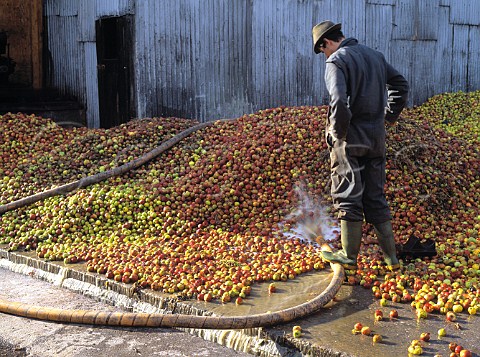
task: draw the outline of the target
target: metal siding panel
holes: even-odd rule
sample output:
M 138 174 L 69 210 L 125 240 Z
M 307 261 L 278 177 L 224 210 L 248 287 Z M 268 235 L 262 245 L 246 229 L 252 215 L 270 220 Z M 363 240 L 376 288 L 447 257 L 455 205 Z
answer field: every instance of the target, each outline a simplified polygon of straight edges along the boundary
M 284 58 L 283 67 L 284 87 L 278 95 L 280 99 L 276 105 L 311 105 L 314 101 L 315 91 L 312 89 L 314 82 L 322 78 L 315 78 L 311 75 L 305 75 L 312 70 L 313 60 L 316 59 L 313 50 L 313 46 L 311 30 L 314 25 L 308 21 L 298 21 L 299 18 L 311 18 L 311 7 L 308 3 L 291 0 L 283 10 L 285 20 L 285 24 L 280 42 L 281 50 L 276 55 Z
M 432 65 L 433 78 L 431 79 L 434 83 L 435 87 L 434 93 L 438 94 L 439 93 L 449 92 L 451 89 L 452 48 L 453 40 L 453 26 L 448 22 L 449 14 L 449 7 L 440 7 L 438 24 L 444 24 L 438 26 L 438 31 L 435 49 L 435 55 L 433 59 L 431 59 Z M 422 53 L 426 53 L 423 50 Z
M 366 36 L 365 45 L 383 53 L 388 61 L 390 60 L 389 55 L 389 48 L 391 44 L 390 40 L 392 35 L 393 10 L 392 6 L 378 5 L 371 4 L 366 6 L 365 16 L 370 20 L 366 22 L 365 32 Z
M 146 74 L 145 78 L 146 112 L 145 114 L 149 117 L 155 115 L 158 111 L 158 104 L 157 100 L 162 98 L 157 98 L 156 93 L 157 89 L 156 76 L 156 67 L 155 63 L 158 49 L 156 39 L 157 31 L 158 31 L 152 19 L 156 17 L 156 12 L 155 1 L 147 0 L 144 9 L 143 25 L 145 28 L 144 34 L 145 50 L 145 68 Z M 167 18 L 166 11 L 165 12 L 164 17 Z
M 217 31 L 216 26 L 216 18 L 213 7 L 215 0 L 207 0 L 205 5 L 207 13 L 212 15 L 207 22 L 201 19 L 202 26 L 203 25 L 201 30 L 206 41 L 204 43 L 201 38 L 197 39 L 202 42 L 202 46 L 205 46 L 205 52 L 202 53 L 204 57 L 205 62 L 205 104 L 209 117 L 215 110 L 215 95 L 214 84 L 216 81 L 214 62 L 218 55 L 215 44 L 215 36 Z
M 311 59 L 313 56 L 312 50 L 309 44 L 312 43 L 311 36 L 312 25 L 306 21 L 298 21 L 298 18 L 306 19 L 308 12 L 305 2 L 290 1 L 291 7 L 287 9 L 287 18 L 289 22 L 284 40 L 285 45 L 284 52 L 289 55 L 285 62 L 286 70 L 287 91 L 285 95 L 289 103 L 297 105 L 312 105 L 313 94 L 311 90 L 312 77 L 304 75 L 311 66 Z M 302 40 L 298 41 L 297 38 L 301 34 Z
M 137 112 L 140 117 L 150 116 L 148 104 L 151 98 L 149 97 L 148 92 L 153 84 L 149 82 L 148 59 L 150 54 L 147 40 L 147 36 L 150 31 L 147 27 L 146 24 L 148 12 L 148 1 L 142 1 L 137 3 L 135 13 L 136 13 L 135 30 L 136 61 L 135 62 L 136 67 L 137 99 Z
M 332 21 L 342 23 L 342 32 L 348 37 L 355 37 L 361 42 L 365 42 L 365 28 L 366 24 L 365 19 L 365 1 L 337 0 L 330 0 L 332 12 L 331 17 Z
M 390 47 L 390 61 L 391 65 L 399 71 L 407 80 L 410 84 L 409 103 L 413 103 L 414 93 L 418 90 L 415 86 L 418 83 L 415 77 L 414 69 L 415 69 L 414 61 L 416 60 L 416 54 L 413 50 L 412 46 L 412 42 L 408 40 L 392 40 Z
M 366 4 L 381 5 L 395 5 L 397 0 L 366 0 Z
M 450 19 L 451 23 L 455 24 L 472 25 L 480 25 L 480 20 L 479 1 L 465 0 L 456 0 L 450 4 Z
M 305 28 L 303 32 L 298 31 L 298 22 L 294 19 L 298 19 L 300 9 L 302 8 L 302 4 L 297 1 L 287 1 L 284 10 L 284 25 L 281 33 L 279 47 L 279 52 L 284 54 L 283 69 L 283 87 L 282 92 L 278 93 L 278 100 L 277 105 L 297 105 L 305 96 L 305 92 L 298 89 L 306 87 L 303 84 L 303 76 L 297 77 L 298 69 L 303 68 L 303 58 L 301 48 L 298 48 L 299 42 L 295 40 L 299 33 L 304 33 L 308 34 L 309 29 Z
M 96 16 L 99 17 L 116 16 L 120 16 L 133 13 L 133 6 L 131 1 L 127 0 L 111 0 L 105 1 L 99 0 L 95 0 L 96 6 Z M 82 1 L 84 0 L 79 0 Z
M 276 24 L 283 24 L 282 13 L 279 7 L 282 6 L 282 3 L 274 0 L 271 0 L 270 7 L 271 5 L 271 16 L 268 16 L 268 8 L 263 10 L 265 11 L 264 16 L 268 18 L 269 20 L 268 24 L 264 28 L 265 35 L 267 39 L 263 45 L 268 64 L 267 80 L 269 84 L 269 98 L 268 102 L 264 103 L 264 107 L 273 107 L 277 106 L 278 95 L 282 81 L 280 68 L 284 59 L 283 55 L 278 56 L 277 51 L 279 51 L 278 34 L 281 29 L 277 27 L 277 31 L 272 31 L 275 27 Z
M 326 19 L 330 18 L 328 11 L 330 7 L 328 5 L 326 0 L 316 1 L 310 4 L 311 9 L 312 19 L 310 30 L 308 33 L 308 40 L 306 43 L 308 47 L 308 53 L 310 54 L 312 63 L 312 78 L 313 78 L 311 90 L 313 95 L 312 100 L 312 105 L 320 105 L 328 102 L 329 97 L 326 88 L 324 80 L 325 68 L 325 59 L 323 54 L 316 55 L 313 51 L 313 42 L 311 29 L 318 23 Z
M 194 109 L 194 91 L 195 85 L 191 70 L 192 66 L 191 30 L 190 25 L 192 21 L 192 4 L 188 1 L 184 1 L 180 3 L 180 13 L 182 14 L 180 26 L 181 39 L 180 46 L 180 51 L 183 57 L 183 63 L 180 69 L 180 75 L 182 87 L 182 100 L 180 109 L 189 113 L 190 113 L 190 117 L 193 117 Z
M 162 113 L 167 114 L 167 112 L 171 115 L 175 108 L 174 106 L 178 104 L 178 95 L 176 79 L 175 80 L 176 72 L 176 48 L 178 37 L 178 30 L 175 25 L 176 16 L 179 16 L 175 8 L 178 2 L 168 3 L 168 7 L 163 9 L 165 14 L 168 14 L 168 19 L 160 23 L 160 27 L 155 30 L 156 35 L 161 34 L 161 46 L 160 50 L 163 55 L 162 59 L 166 62 L 165 70 L 162 74 L 162 81 L 163 85 L 161 94 L 159 98 L 162 103 L 162 105 L 165 109 L 162 108 Z M 159 11 L 158 7 L 155 11 Z
M 439 8 L 438 1 L 421 1 L 421 2 L 409 0 L 398 0 L 397 4 L 394 8 L 394 14 L 395 24 L 393 32 L 393 39 L 423 40 L 436 39 L 436 30 L 438 26 L 438 16 Z
M 55 0 L 45 0 L 44 7 L 45 12 L 45 16 L 59 16 L 60 13 L 59 4 L 60 3 Z
M 229 2 L 215 2 L 217 9 L 215 13 L 219 14 L 220 21 L 219 22 L 219 31 L 218 33 L 219 37 L 218 41 L 219 47 L 219 56 L 216 63 L 218 74 L 217 89 L 218 87 L 218 95 L 216 104 L 217 112 L 215 113 L 215 117 L 219 117 L 223 106 L 227 100 L 227 96 L 231 94 L 227 92 L 226 83 L 228 79 L 226 71 L 228 63 L 231 59 L 229 58 L 228 39 L 228 23 L 230 20 L 224 10 L 228 6 Z
M 207 0 L 201 3 L 197 1 L 193 1 L 192 4 L 194 10 L 195 32 L 193 38 L 194 47 L 196 88 L 197 91 L 195 97 L 195 115 L 199 118 L 205 118 L 210 111 L 210 107 L 211 93 L 210 89 L 211 73 L 211 58 L 214 54 L 210 53 L 211 40 L 209 37 L 212 31 L 212 27 L 209 28 L 208 25 L 213 26 L 211 22 L 214 15 L 211 8 L 211 1 Z M 209 14 L 209 20 L 205 21 L 204 16 L 201 15 L 204 10 Z
M 144 1 L 136 3 L 135 14 L 136 17 L 135 22 L 135 51 L 136 55 L 135 60 L 135 77 L 136 89 L 137 105 L 136 109 L 138 117 L 147 117 L 146 110 L 147 112 L 146 104 L 148 101 L 146 90 L 149 87 L 147 81 L 146 76 L 147 72 L 146 67 L 146 56 L 145 33 L 148 32 L 145 26 L 146 5 Z
M 65 0 L 57 0 L 58 4 L 58 9 L 60 17 L 61 16 L 74 16 L 78 15 L 78 3 L 77 1 Z
M 99 100 L 98 99 L 98 89 L 97 66 L 97 59 L 96 42 L 85 42 L 83 43 L 85 70 L 85 99 L 87 104 L 86 108 L 87 126 L 90 128 L 100 128 Z
M 279 57 L 277 51 L 270 51 L 273 47 L 273 33 L 272 29 L 278 28 L 272 9 L 276 9 L 275 0 L 254 1 L 253 15 L 255 42 L 256 60 L 254 64 L 255 72 L 254 82 L 256 83 L 256 99 L 257 107 L 262 108 L 270 107 L 274 106 L 275 88 L 275 84 L 278 80 L 278 74 L 274 69 L 274 60 Z
M 480 89 L 480 75 L 479 77 L 480 69 L 480 27 L 476 26 L 477 27 L 471 26 L 469 34 L 469 52 L 467 66 L 468 71 L 467 78 L 467 84 L 466 91 L 474 91 Z
M 49 24 L 48 28 L 49 46 L 52 56 L 53 86 L 59 88 L 62 94 L 74 96 L 84 103 L 83 73 L 82 72 L 84 66 L 82 61 L 81 52 L 77 38 L 78 18 L 75 16 L 56 16 L 48 18 Z
M 438 1 L 428 0 L 430 1 L 424 1 L 418 2 L 419 9 L 417 13 L 419 26 L 419 38 L 427 40 L 437 40 L 437 31 L 439 24 L 439 17 L 440 7 Z
M 211 83 L 214 94 L 212 106 L 212 112 L 211 116 L 218 117 L 220 112 L 219 109 L 222 102 L 224 86 L 223 79 L 223 69 L 225 60 L 224 45 L 224 34 L 223 32 L 225 19 L 222 15 L 221 9 L 224 2 L 212 1 L 213 7 L 212 14 L 217 14 L 214 17 L 215 26 L 213 43 L 215 48 L 214 50 L 215 56 L 213 59 L 212 64 L 214 68 L 214 79 Z
M 416 56 L 415 60 L 413 61 L 412 76 L 410 83 L 411 91 L 410 99 L 412 105 L 417 105 L 422 103 L 435 94 L 435 82 L 432 77 L 432 64 L 436 59 L 435 55 L 436 45 L 435 41 L 416 41 L 411 44 L 413 45 L 411 50 L 416 54 L 421 54 L 420 56 Z
M 162 8 L 166 3 L 170 4 L 170 2 L 166 1 L 159 2 L 154 0 L 148 0 L 148 6 L 146 9 L 147 13 L 145 17 L 145 41 L 147 48 L 146 57 L 146 61 L 148 73 L 148 81 L 149 85 L 148 90 L 148 94 L 149 102 L 147 108 L 148 116 L 158 115 L 159 111 L 159 105 L 163 98 L 159 83 L 164 83 L 168 86 L 170 82 L 168 78 L 159 78 L 159 67 L 163 68 L 162 63 L 158 61 L 158 54 L 159 48 L 162 44 L 159 40 L 159 25 L 161 25 L 168 22 L 171 18 L 167 8 Z M 160 34 L 163 36 L 169 36 L 164 31 Z M 171 96 L 167 93 L 166 97 L 170 100 Z M 171 53 L 168 53 L 168 57 L 171 57 Z M 163 21 L 158 21 L 158 19 L 165 20 Z M 165 51 L 170 49 L 166 47 Z
M 468 55 L 469 27 L 464 25 L 454 25 L 452 48 L 452 86 L 451 90 L 455 92 L 462 90 L 466 90 L 467 86 L 467 67 Z
M 95 0 L 83 0 L 79 2 L 79 13 L 78 17 L 79 29 L 79 41 L 87 41 L 96 42 L 96 34 L 95 25 L 96 13 Z
M 253 98 L 253 102 L 256 103 L 256 108 L 260 106 L 262 96 L 261 93 L 266 92 L 263 88 L 265 84 L 264 77 L 265 69 L 264 71 L 265 63 L 264 52 L 261 47 L 265 40 L 260 36 L 264 34 L 263 29 L 262 22 L 258 20 L 258 15 L 261 9 L 260 7 L 262 3 L 253 1 L 252 6 L 252 45 L 253 49 L 252 58 L 252 84 L 254 89 Z

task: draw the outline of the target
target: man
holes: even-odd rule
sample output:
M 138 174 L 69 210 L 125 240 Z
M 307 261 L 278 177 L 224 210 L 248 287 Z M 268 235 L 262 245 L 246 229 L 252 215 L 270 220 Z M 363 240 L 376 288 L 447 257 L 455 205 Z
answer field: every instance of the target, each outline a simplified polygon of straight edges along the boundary
M 406 79 L 386 61 L 381 53 L 361 44 L 354 38 L 345 38 L 341 30 L 341 24 L 336 24 L 330 21 L 324 21 L 314 27 L 312 31 L 315 54 L 324 53 L 326 57 L 325 80 L 330 99 L 326 130 L 326 140 L 330 150 L 332 186 L 331 191 L 334 206 L 337 210 L 341 225 L 341 236 L 342 250 L 335 252 L 322 251 L 322 256 L 327 261 L 341 264 L 348 269 L 357 269 L 357 257 L 361 246 L 363 220 L 373 225 L 388 268 L 395 271 L 401 267 L 397 258 L 390 211 L 384 192 L 386 155 L 385 144 L 386 131 L 385 124 L 394 125 L 406 103 L 409 89 Z

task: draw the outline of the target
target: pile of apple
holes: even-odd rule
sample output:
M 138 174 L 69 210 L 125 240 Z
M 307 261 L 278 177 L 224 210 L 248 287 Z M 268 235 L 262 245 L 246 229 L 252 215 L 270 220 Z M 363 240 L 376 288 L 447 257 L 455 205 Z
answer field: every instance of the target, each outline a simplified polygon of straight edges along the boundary
M 105 130 L 81 128 L 64 129 L 51 120 L 44 119 L 33 115 L 19 114 L 0 115 L 0 121 L 3 135 L 0 150 L 0 155 L 2 162 L 0 169 L 0 205 L 24 197 L 52 187 L 71 182 L 87 176 L 119 166 L 149 151 L 165 140 L 192 125 L 194 121 L 177 118 L 159 118 L 136 120 L 120 126 Z
M 460 92 L 454 93 L 447 93 L 434 96 L 421 106 L 417 108 L 417 114 L 436 127 L 441 128 L 457 137 L 463 138 L 464 140 L 478 143 L 480 128 L 480 91 L 468 92 Z
M 58 196 L 1 216 L 0 243 L 7 244 L 10 250 L 35 250 L 40 258 L 68 263 L 87 262 L 87 269 L 116 280 L 190 297 L 227 300 L 226 294 L 232 297 L 249 295 L 249 287 L 254 281 L 292 279 L 299 274 L 325 267 L 317 248 L 295 239 L 286 239 L 274 228 L 295 204 L 294 184 L 300 179 L 310 181 L 309 186 L 315 190 L 316 182 L 311 173 L 317 171 L 328 174 L 317 154 L 323 146 L 321 140 L 312 140 L 322 131 L 324 108 L 280 108 L 241 118 L 234 122 L 219 122 L 211 128 L 195 134 L 148 165 L 136 171 L 84 189 L 80 189 L 66 196 Z M 132 158 L 138 156 L 148 143 L 165 140 L 172 135 L 165 134 L 163 138 L 121 146 L 117 144 L 143 130 L 152 120 L 132 121 L 116 130 L 118 138 L 107 131 L 87 131 L 88 145 L 72 143 L 72 138 L 83 140 L 77 129 L 64 135 L 63 143 L 55 131 L 48 139 L 56 144 L 36 156 L 51 162 L 48 173 L 37 170 L 33 181 L 47 181 L 53 176 L 58 184 L 66 166 L 64 160 L 48 151 L 58 152 L 62 148 L 70 148 L 63 157 L 72 161 L 81 156 L 72 172 L 84 175 L 104 162 L 96 154 L 96 148 L 117 156 L 126 151 Z M 8 188 L 15 182 L 15 195 L 7 196 L 5 201 L 17 198 L 19 194 L 29 192 L 32 180 L 23 180 L 13 158 L 5 176 Z M 170 118 L 156 121 L 154 128 L 179 128 L 186 120 Z M 17 116 L 9 115 L 6 120 L 5 130 L 19 130 L 8 124 Z M 25 150 L 16 156 L 26 158 L 25 165 L 31 161 L 29 150 Z M 33 126 L 24 135 L 29 138 L 42 129 Z M 91 148 L 95 149 L 87 163 L 84 154 Z M 271 120 L 275 115 L 280 121 L 276 130 Z M 303 134 L 310 152 L 302 152 L 306 147 L 301 143 Z M 43 120 L 45 127 L 53 126 L 49 120 Z M 51 132 L 44 129 L 44 137 Z M 307 131 L 315 127 L 316 132 Z
M 324 137 L 326 107 L 277 107 L 242 116 L 234 121 L 220 121 L 193 134 L 146 165 L 125 175 L 7 213 L 0 217 L 0 243 L 10 250 L 33 250 L 43 259 L 86 264 L 88 271 L 102 274 L 111 279 L 184 297 L 227 302 L 249 296 L 251 284 L 262 281 L 285 281 L 307 272 L 325 267 L 317 245 L 309 243 L 289 231 L 302 221 L 302 216 L 291 216 L 301 202 L 295 188 L 303 186 L 314 202 L 331 208 L 329 189 L 330 163 Z M 388 130 L 386 194 L 391 206 L 397 242 L 404 243 L 411 235 L 436 241 L 438 254 L 436 258 L 405 261 L 401 272 L 387 275 L 380 250 L 376 244 L 363 244 L 357 272 L 349 272 L 348 282 L 374 289 L 374 294 L 382 298 L 426 305 L 426 297 L 448 310 L 459 302 L 464 307 L 479 305 L 480 251 L 478 236 L 480 229 L 480 160 L 477 134 L 467 139 L 453 134 L 438 124 L 435 118 L 443 102 L 455 101 L 463 97 L 445 95 L 432 99 L 423 106 L 407 110 L 397 126 Z M 137 120 L 110 130 L 94 129 L 63 129 L 48 119 L 18 114 L 0 116 L 0 129 L 6 139 L 0 143 L 1 156 L 5 163 L 0 170 L 0 204 L 125 163 L 137 157 L 196 122 L 178 118 L 158 118 Z M 365 242 L 375 238 L 371 226 L 365 225 Z M 340 247 L 338 237 L 332 245 Z

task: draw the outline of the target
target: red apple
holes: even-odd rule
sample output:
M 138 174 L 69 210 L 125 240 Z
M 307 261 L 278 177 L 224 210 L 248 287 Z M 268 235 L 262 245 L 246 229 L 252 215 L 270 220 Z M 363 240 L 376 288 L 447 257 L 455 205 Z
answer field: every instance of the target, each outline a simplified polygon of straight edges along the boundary
M 430 339 L 430 333 L 428 332 L 422 332 L 420 336 L 420 340 L 425 341 L 423 342 L 428 342 Z
M 398 318 L 398 311 L 396 310 L 391 310 L 389 314 L 389 315 L 391 319 L 396 318 Z
M 472 354 L 470 350 L 464 349 L 460 351 L 459 356 L 460 357 L 472 357 Z
M 366 335 L 370 335 L 371 333 L 371 328 L 367 326 L 363 326 L 365 327 L 362 327 L 361 332 L 361 334 Z
M 354 325 L 354 329 L 357 331 L 361 331 L 361 330 L 363 326 L 360 322 L 358 322 Z

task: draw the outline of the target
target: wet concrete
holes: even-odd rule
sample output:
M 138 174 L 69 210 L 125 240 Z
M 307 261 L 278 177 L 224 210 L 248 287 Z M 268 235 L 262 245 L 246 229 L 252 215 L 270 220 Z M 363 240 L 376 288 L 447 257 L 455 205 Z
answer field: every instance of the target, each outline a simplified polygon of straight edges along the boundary
M 4 314 L 0 314 L 0 356 L 5 357 L 91 357 L 172 356 L 214 356 L 239 357 L 248 355 L 178 330 L 165 328 L 117 328 L 87 325 L 65 324 L 28 319 Z M 0 298 L 7 299 L 45 306 L 73 309 L 89 309 L 107 311 L 121 311 L 121 309 L 91 299 L 82 295 L 29 276 L 16 273 L 0 268 Z
M 321 356 L 353 356 L 364 357 L 373 355 L 380 356 L 389 356 L 408 355 L 407 350 L 412 340 L 419 340 L 421 332 L 431 332 L 431 341 L 422 343 L 425 356 L 432 356 L 439 354 L 443 356 L 450 356 L 450 351 L 447 346 L 451 342 L 455 342 L 471 350 L 474 356 L 480 356 L 480 342 L 478 335 L 480 328 L 480 316 L 470 316 L 466 314 L 457 314 L 457 323 L 447 322 L 444 315 L 436 314 L 429 314 L 426 320 L 417 320 L 414 311 L 409 304 L 392 303 L 385 307 L 380 306 L 379 301 L 374 299 L 370 291 L 361 287 L 343 286 L 337 295 L 336 301 L 329 304 L 319 312 L 298 322 L 306 333 L 299 339 L 294 339 L 291 335 L 293 324 L 278 326 L 271 329 L 272 338 L 282 336 L 286 332 L 290 333 L 285 339 L 305 354 Z M 351 331 L 357 321 L 372 329 L 371 336 L 353 335 Z M 375 321 L 374 313 L 378 308 L 383 312 L 385 318 L 381 321 Z M 373 343 L 372 334 L 380 334 L 383 339 L 381 343 Z M 388 314 L 393 309 L 397 310 L 399 315 L 397 319 L 389 319 Z M 441 328 L 445 328 L 448 335 L 440 339 L 436 332 Z
M 28 356 L 24 348 L 21 348 L 17 346 L 15 346 L 7 342 L 0 337 L 0 356 L 17 357 L 24 357 Z
M 480 343 L 478 339 L 480 328 L 480 315 L 470 316 L 464 313 L 458 315 L 457 323 L 446 322 L 444 315 L 430 313 L 427 319 L 418 321 L 410 305 L 390 302 L 389 306 L 381 307 L 378 300 L 374 299 L 370 289 L 343 285 L 335 299 L 315 314 L 289 323 L 269 328 L 229 331 L 195 330 L 185 329 L 189 333 L 229 347 L 238 351 L 248 352 L 254 355 L 265 356 L 350 356 L 366 357 L 374 354 L 378 356 L 389 356 L 408 355 L 407 350 L 411 340 L 419 339 L 421 332 L 431 332 L 431 341 L 423 343 L 424 355 L 429 356 L 440 355 L 449 357 L 448 343 L 455 342 L 471 350 L 474 356 L 480 357 Z M 251 297 L 242 305 L 187 301 L 173 307 L 181 313 L 186 313 L 190 308 L 192 313 L 211 313 L 231 316 L 274 311 L 300 304 L 321 293 L 328 284 L 332 273 L 328 269 L 322 272 L 311 273 L 288 282 L 277 282 L 277 293 L 270 295 L 266 292 L 268 284 L 258 284 L 253 287 Z M 380 343 L 373 343 L 372 336 L 353 335 L 351 331 L 356 322 L 372 328 L 372 334 L 380 334 L 384 340 Z M 166 305 L 160 293 L 150 296 L 139 296 L 153 304 Z M 29 302 L 36 304 L 40 303 L 35 289 L 30 289 L 25 299 Z M 128 330 L 129 337 L 125 337 L 125 330 L 122 338 L 133 341 L 144 332 L 137 330 Z M 292 327 L 299 324 L 303 330 L 303 335 L 299 338 L 292 338 Z M 76 285 L 64 272 L 62 287 L 70 289 Z M 81 326 L 73 326 L 81 333 L 91 334 L 98 328 Z M 375 321 L 373 312 L 377 309 L 383 310 L 385 318 L 381 321 Z M 396 309 L 400 315 L 397 319 L 389 320 L 388 315 L 391 309 Z M 437 337 L 437 332 L 442 326 L 447 330 L 447 336 L 442 338 Z M 109 298 L 109 304 L 114 300 L 121 301 L 123 295 L 119 294 Z M 70 294 L 70 290 L 63 289 L 55 294 L 65 295 Z M 76 278 L 94 281 L 93 277 L 86 278 L 77 273 Z M 106 283 L 100 279 L 96 285 L 101 286 Z M 124 305 L 131 305 L 137 296 Z M 123 286 L 124 292 L 128 292 L 128 286 Z M 95 307 L 105 309 L 106 304 Z M 19 260 L 11 255 L 9 260 Z M 8 266 L 3 258 L 4 267 Z M 83 290 L 83 294 L 91 288 Z M 117 290 L 122 291 L 121 285 Z

